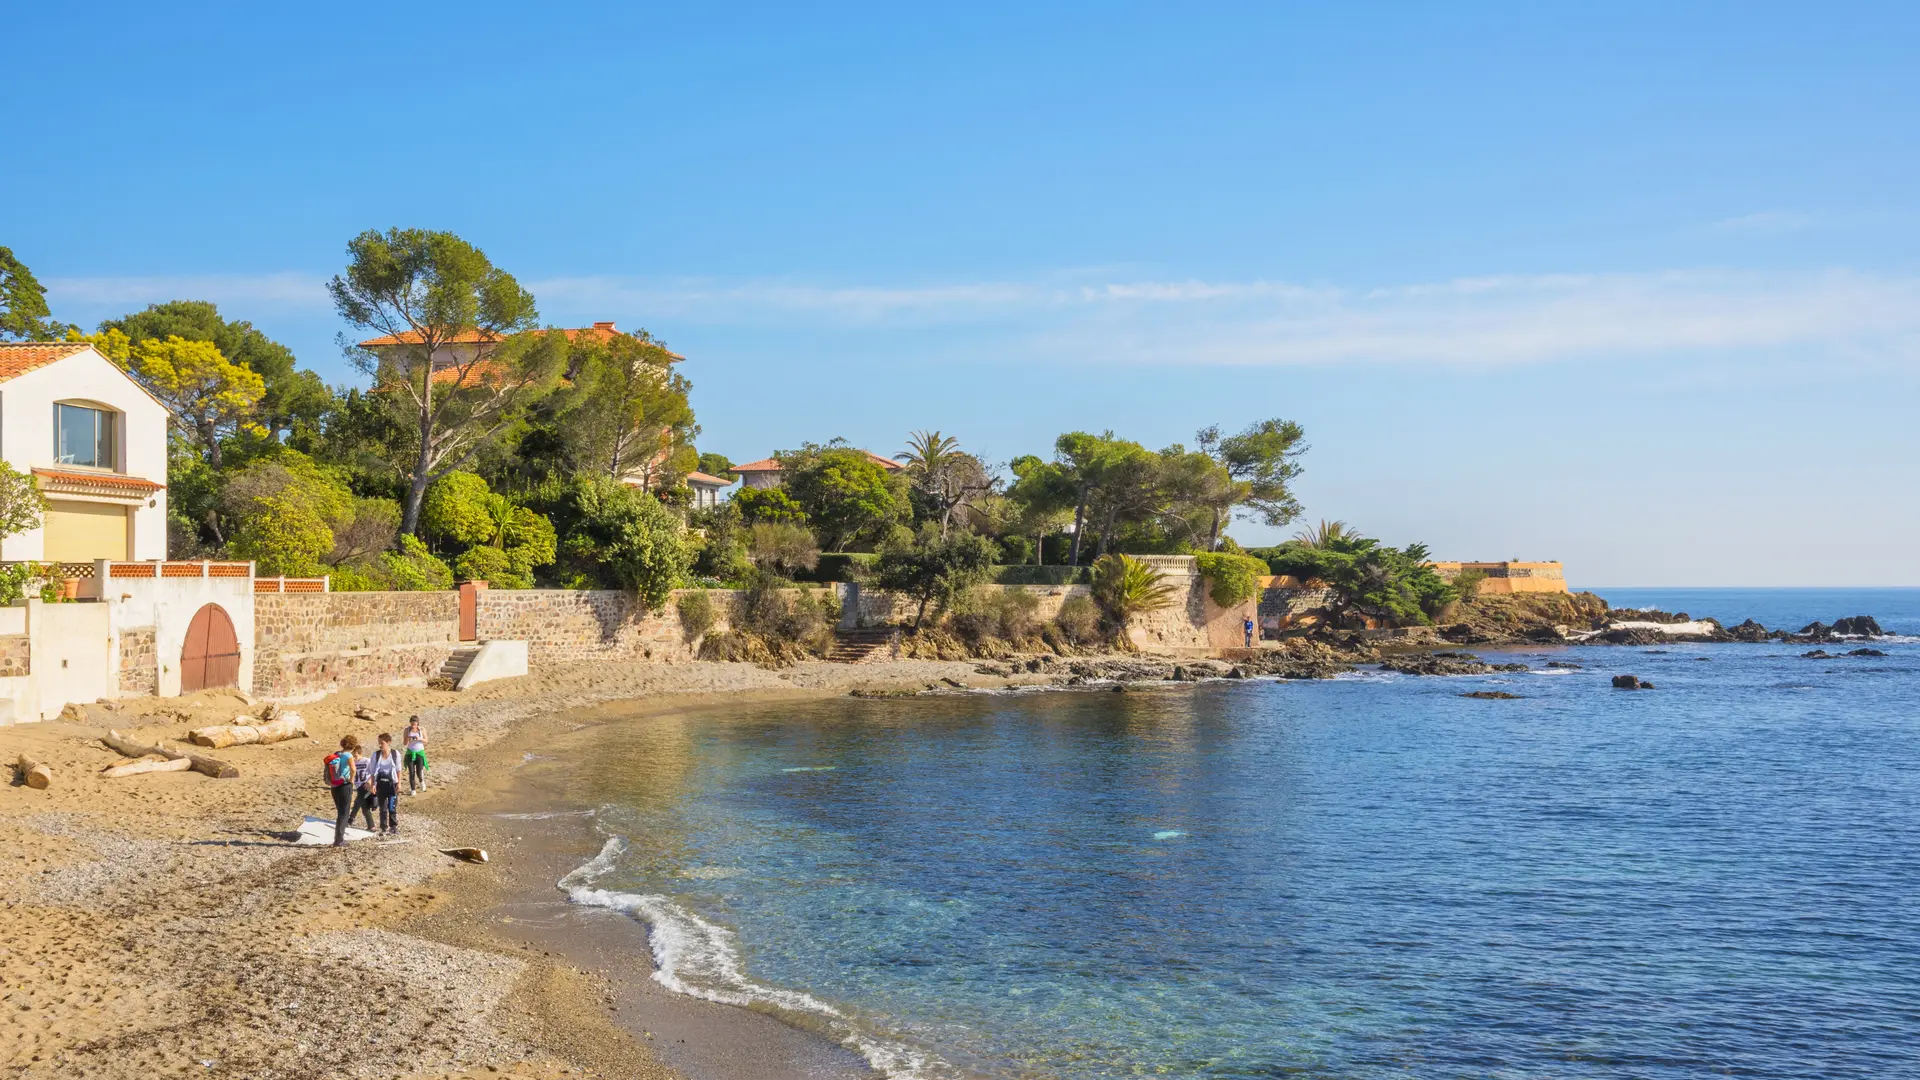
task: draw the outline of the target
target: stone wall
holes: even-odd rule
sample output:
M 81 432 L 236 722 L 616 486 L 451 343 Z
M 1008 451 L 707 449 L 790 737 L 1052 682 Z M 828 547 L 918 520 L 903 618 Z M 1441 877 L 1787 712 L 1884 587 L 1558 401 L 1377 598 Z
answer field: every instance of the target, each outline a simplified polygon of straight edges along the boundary
M 458 643 L 458 595 L 448 591 L 297 594 L 260 594 L 255 598 L 256 646 L 253 688 L 257 696 L 280 699 L 317 697 L 348 686 L 421 685 L 437 673 Z
M 0 678 L 30 675 L 31 670 L 30 661 L 30 637 L 25 634 L 0 635 Z
M 677 608 L 681 597 L 695 591 L 705 591 L 711 601 L 716 619 L 711 631 L 727 630 L 735 594 L 728 590 L 681 590 L 674 593 L 662 611 L 652 614 L 641 609 L 631 593 L 605 590 L 486 590 L 478 596 L 478 636 L 483 640 L 527 640 L 530 663 L 613 658 L 648 661 L 691 660 L 694 648 L 684 637 Z
M 840 626 L 844 629 L 912 624 L 918 603 L 904 595 L 846 584 L 843 588 L 843 606 Z M 1022 591 L 1036 596 L 1040 599 L 1035 618 L 1051 621 L 1069 596 L 1089 596 L 1090 588 L 1085 585 L 981 585 L 980 589 L 991 592 Z
M 1291 628 L 1311 626 L 1326 618 L 1334 602 L 1334 592 L 1330 587 L 1282 586 L 1271 586 L 1264 590 L 1258 602 L 1258 618 L 1263 631 L 1277 631 Z
M 119 632 L 118 687 L 122 695 L 153 695 L 158 693 L 157 628 L 143 627 L 121 628 Z
M 1559 561 L 1528 562 L 1514 561 L 1486 562 L 1457 562 L 1441 561 L 1430 564 L 1439 576 L 1450 581 L 1464 571 L 1477 571 L 1485 575 L 1476 589 L 1476 595 L 1495 595 L 1525 593 L 1569 593 L 1563 566 Z

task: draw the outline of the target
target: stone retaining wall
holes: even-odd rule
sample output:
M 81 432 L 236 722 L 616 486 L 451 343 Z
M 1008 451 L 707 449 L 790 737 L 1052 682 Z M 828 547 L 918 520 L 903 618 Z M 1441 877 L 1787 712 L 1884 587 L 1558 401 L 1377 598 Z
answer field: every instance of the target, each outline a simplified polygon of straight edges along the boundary
M 149 627 L 122 628 L 119 632 L 118 687 L 122 695 L 153 695 L 158 693 L 157 628 Z
M 30 651 L 30 637 L 25 634 L 0 636 L 0 678 L 29 675 L 31 670 Z
M 349 686 L 422 685 L 437 672 L 458 643 L 458 595 L 448 591 L 297 594 L 260 594 L 255 597 L 256 645 L 253 692 L 260 697 L 281 699 L 317 697 Z
M 660 613 L 643 611 L 631 593 L 607 590 L 485 590 L 478 597 L 478 635 L 483 640 L 527 640 L 530 663 L 593 659 L 668 661 L 693 659 L 693 647 L 684 638 L 677 607 L 680 597 L 696 590 L 677 590 Z M 735 594 L 728 590 L 701 590 L 711 598 L 715 619 L 712 631 L 727 630 Z

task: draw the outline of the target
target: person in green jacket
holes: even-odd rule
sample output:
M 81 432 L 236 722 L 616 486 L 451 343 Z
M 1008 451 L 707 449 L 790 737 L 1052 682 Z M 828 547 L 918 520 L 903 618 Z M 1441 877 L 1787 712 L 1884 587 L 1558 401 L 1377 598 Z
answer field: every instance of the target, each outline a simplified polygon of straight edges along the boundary
M 428 768 L 426 749 L 426 738 L 418 715 L 413 715 L 403 735 L 405 765 L 410 795 L 416 795 L 424 786 L 424 776 Z

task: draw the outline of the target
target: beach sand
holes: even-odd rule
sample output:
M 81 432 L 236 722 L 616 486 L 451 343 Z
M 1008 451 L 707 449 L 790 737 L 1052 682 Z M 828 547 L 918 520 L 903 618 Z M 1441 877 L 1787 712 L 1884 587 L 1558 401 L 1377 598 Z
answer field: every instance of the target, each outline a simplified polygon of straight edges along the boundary
M 15 780 L 0 791 L 0 955 L 0 1069 L 19 1077 L 557 1077 L 662 1078 L 849 1077 L 869 1074 L 857 1056 L 761 1014 L 675 995 L 650 981 L 644 928 L 620 914 L 571 908 L 553 885 L 598 848 L 580 821 L 499 816 L 526 803 L 513 775 L 531 745 L 589 722 L 635 722 L 724 693 L 756 698 L 845 694 L 848 690 L 1007 685 L 964 662 L 903 661 L 860 665 L 807 664 L 777 672 L 741 664 L 568 664 L 460 693 L 400 688 L 353 690 L 293 708 L 306 720 L 309 739 L 209 752 L 241 770 L 236 780 L 178 771 L 103 780 L 98 771 L 126 760 L 96 741 L 109 726 L 143 743 L 182 743 L 187 730 L 254 711 L 235 690 L 84 706 L 80 719 L 0 728 L 0 752 L 10 764 L 20 753 L 53 767 L 53 787 L 37 791 Z M 335 848 L 293 846 L 283 837 L 307 815 L 332 817 L 319 762 L 343 734 L 399 733 L 412 713 L 424 717 L 434 764 L 425 793 L 400 799 L 400 838 Z M 474 866 L 439 854 L 439 846 L 485 846 L 494 861 Z

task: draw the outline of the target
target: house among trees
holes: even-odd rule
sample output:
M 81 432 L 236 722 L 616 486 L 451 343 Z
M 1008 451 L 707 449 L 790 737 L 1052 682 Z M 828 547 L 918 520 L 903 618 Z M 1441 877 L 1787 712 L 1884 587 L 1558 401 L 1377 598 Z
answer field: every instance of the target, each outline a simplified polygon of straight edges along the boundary
M 685 477 L 685 483 L 692 493 L 691 508 L 696 510 L 713 508 L 719 505 L 721 491 L 734 482 L 696 470 L 688 473 Z
M 431 360 L 437 379 L 451 369 L 467 368 L 503 339 L 502 335 L 479 329 L 468 329 L 435 347 Z M 573 342 L 583 339 L 607 341 L 619 335 L 615 321 L 598 321 L 585 328 L 530 331 L 536 334 L 556 332 Z M 383 335 L 359 342 L 360 347 L 379 355 L 386 351 L 421 344 L 421 336 L 417 330 L 397 334 Z M 684 356 L 665 349 L 670 364 L 684 361 Z M 470 370 L 468 377 L 470 381 L 475 377 Z
M 732 471 L 738 475 L 744 488 L 766 489 L 781 485 L 782 465 L 778 459 L 772 457 L 732 467 Z M 899 462 L 862 449 L 863 454 L 875 464 L 890 472 L 899 471 L 904 466 Z
M 97 559 L 152 560 L 167 557 L 167 408 L 91 345 L 83 342 L 0 343 L 0 457 L 22 473 L 29 473 L 48 502 L 40 527 L 0 539 L 0 560 L 87 564 Z

